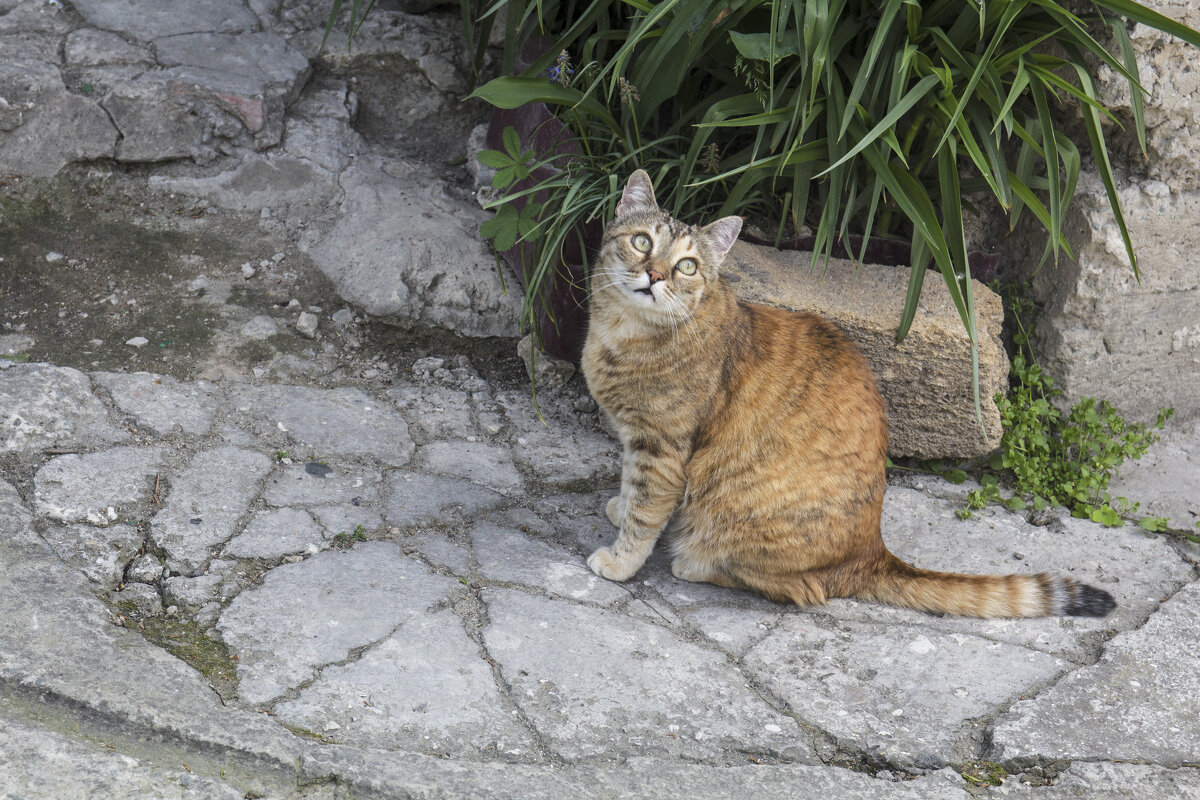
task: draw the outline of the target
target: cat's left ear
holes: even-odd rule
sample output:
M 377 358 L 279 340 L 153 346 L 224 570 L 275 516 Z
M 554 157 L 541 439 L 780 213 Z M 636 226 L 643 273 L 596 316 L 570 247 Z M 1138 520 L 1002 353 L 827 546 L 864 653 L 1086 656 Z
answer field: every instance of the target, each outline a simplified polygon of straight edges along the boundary
M 702 228 L 702 232 L 712 245 L 713 249 L 722 257 L 726 255 L 737 239 L 743 224 L 743 218 L 736 216 L 728 216 L 720 219 Z
M 616 217 L 620 218 L 638 210 L 657 211 L 658 207 L 654 195 L 653 187 L 649 176 L 642 168 L 634 171 L 628 180 L 616 209 Z

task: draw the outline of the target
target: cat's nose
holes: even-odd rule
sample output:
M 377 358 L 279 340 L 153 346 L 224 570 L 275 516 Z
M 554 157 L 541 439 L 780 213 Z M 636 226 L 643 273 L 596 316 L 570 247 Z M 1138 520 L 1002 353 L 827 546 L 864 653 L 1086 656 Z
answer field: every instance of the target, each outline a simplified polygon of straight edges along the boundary
M 650 282 L 650 286 L 665 279 L 662 273 L 654 269 L 648 271 Z

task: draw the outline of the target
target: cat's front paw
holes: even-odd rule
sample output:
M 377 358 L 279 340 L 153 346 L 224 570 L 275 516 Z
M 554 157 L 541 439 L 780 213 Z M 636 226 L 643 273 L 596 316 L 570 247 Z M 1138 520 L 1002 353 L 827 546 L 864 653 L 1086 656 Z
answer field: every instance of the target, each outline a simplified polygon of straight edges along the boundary
M 615 556 L 608 547 L 601 547 L 593 552 L 587 561 L 588 567 L 596 574 L 607 579 L 617 581 L 625 581 L 632 577 L 640 566 L 640 564 L 630 564 Z

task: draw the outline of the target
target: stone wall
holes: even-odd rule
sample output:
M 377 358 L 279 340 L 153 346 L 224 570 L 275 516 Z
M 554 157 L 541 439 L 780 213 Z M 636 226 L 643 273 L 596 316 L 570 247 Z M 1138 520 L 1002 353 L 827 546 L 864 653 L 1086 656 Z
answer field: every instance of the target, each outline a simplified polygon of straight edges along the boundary
M 1140 283 L 1133 273 L 1103 187 L 1094 168 L 1086 167 L 1065 231 L 1077 258 L 1048 264 L 1033 277 L 1034 297 L 1042 308 L 1038 321 L 1037 355 L 1071 402 L 1088 395 L 1110 400 L 1126 417 L 1151 420 L 1160 406 L 1173 405 L 1179 419 L 1200 417 L 1200 228 L 1200 50 L 1139 24 L 1131 32 L 1143 85 L 1150 94 L 1146 102 L 1147 156 L 1143 156 L 1134 133 L 1128 85 L 1118 74 L 1106 69 L 1101 72 L 1103 98 L 1125 123 L 1125 130 L 1109 125 L 1109 145 L 1119 185 L 1121 203 L 1140 268 Z M 1200 4 L 1186 0 L 1155 0 L 1147 5 L 1192 27 L 1200 30 Z M 1032 236 L 1009 242 L 1007 255 L 1035 265 L 1045 238 Z

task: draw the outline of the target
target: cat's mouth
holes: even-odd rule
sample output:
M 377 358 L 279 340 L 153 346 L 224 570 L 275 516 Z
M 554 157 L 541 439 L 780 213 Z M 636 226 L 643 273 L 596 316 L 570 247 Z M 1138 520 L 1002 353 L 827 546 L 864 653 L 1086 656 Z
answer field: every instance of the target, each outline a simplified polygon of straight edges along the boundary
M 655 299 L 651 289 L 651 285 L 643 288 L 632 290 L 636 293 L 640 293 L 645 295 L 649 297 L 653 300 Z

